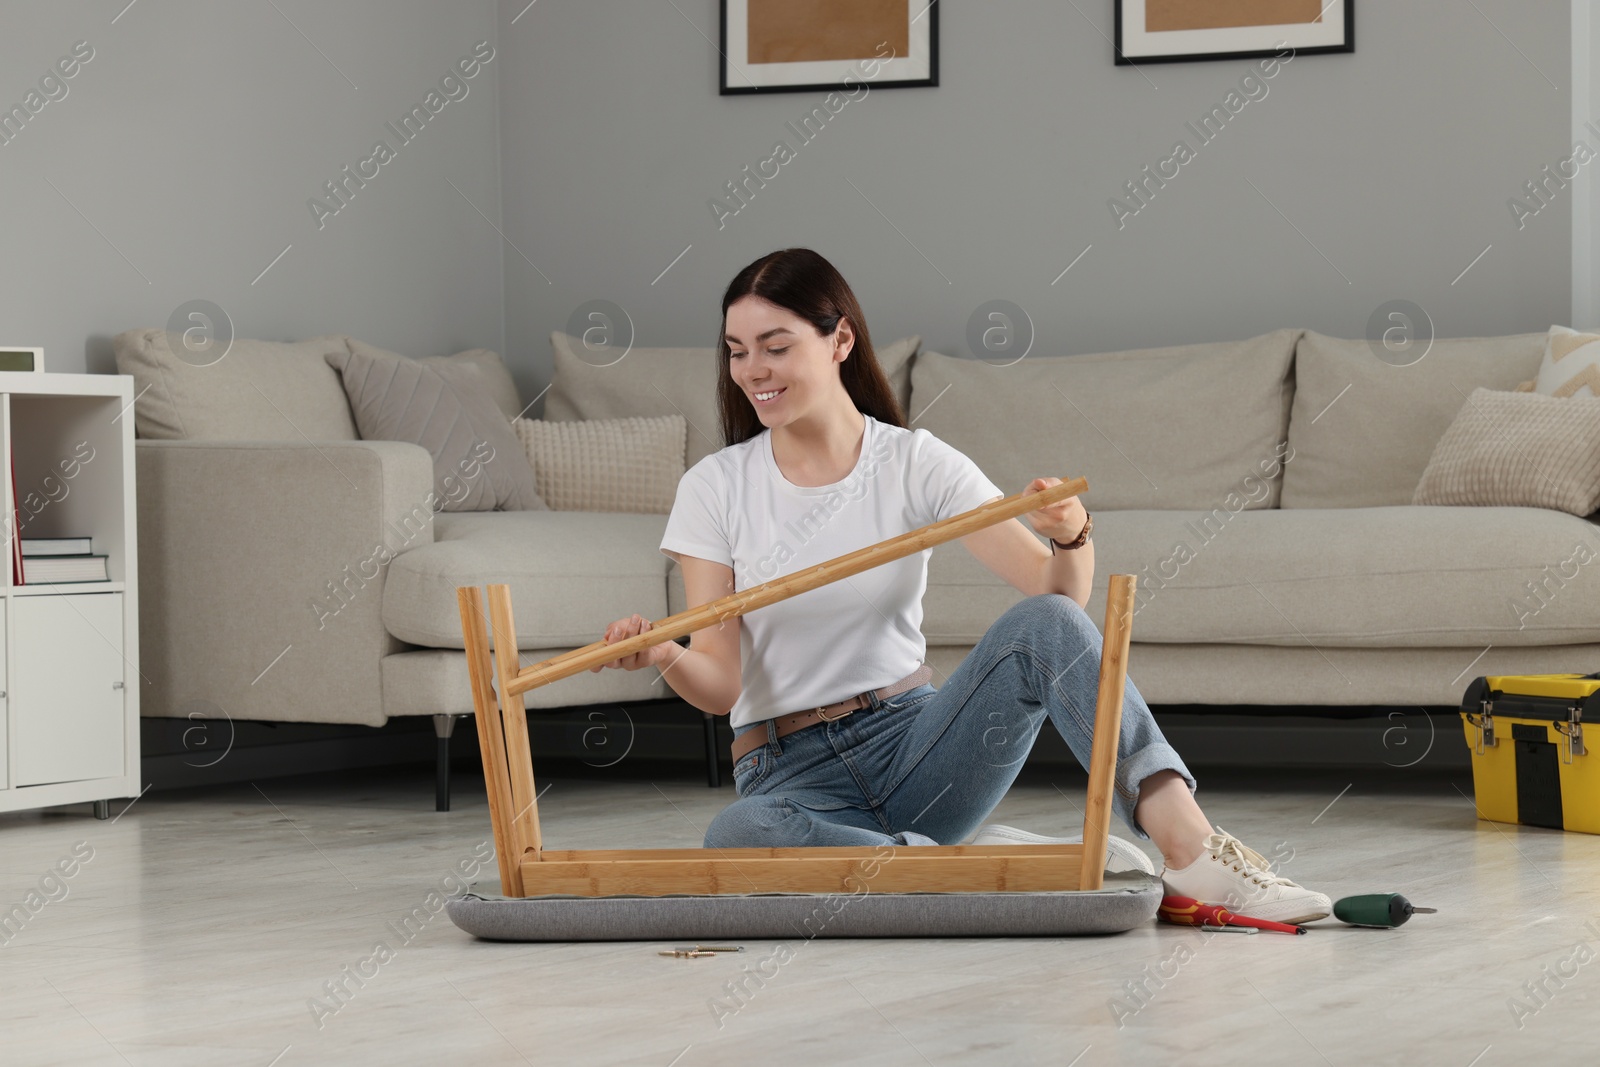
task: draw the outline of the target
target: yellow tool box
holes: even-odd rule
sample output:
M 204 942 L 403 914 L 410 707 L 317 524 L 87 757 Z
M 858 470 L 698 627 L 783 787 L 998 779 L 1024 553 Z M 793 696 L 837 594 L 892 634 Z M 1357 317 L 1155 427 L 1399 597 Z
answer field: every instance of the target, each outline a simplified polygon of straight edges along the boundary
M 1590 754 L 1600 739 L 1600 677 L 1600 673 L 1478 677 L 1464 694 L 1461 711 L 1466 738 L 1471 750 L 1476 807 L 1480 819 L 1554 828 L 1600 834 L 1600 754 Z M 1586 736 L 1591 725 L 1597 728 L 1595 736 Z

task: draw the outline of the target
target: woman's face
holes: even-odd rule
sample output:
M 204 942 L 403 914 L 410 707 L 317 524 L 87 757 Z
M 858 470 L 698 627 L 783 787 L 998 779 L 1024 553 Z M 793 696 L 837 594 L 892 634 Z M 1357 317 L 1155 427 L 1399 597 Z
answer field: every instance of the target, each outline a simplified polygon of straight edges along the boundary
M 730 353 L 729 372 L 767 427 L 790 423 L 822 403 L 834 403 L 840 387 L 838 365 L 850 352 L 854 338 L 847 319 L 841 319 L 832 336 L 823 336 L 806 320 L 761 298 L 749 294 L 728 307 L 724 331 Z

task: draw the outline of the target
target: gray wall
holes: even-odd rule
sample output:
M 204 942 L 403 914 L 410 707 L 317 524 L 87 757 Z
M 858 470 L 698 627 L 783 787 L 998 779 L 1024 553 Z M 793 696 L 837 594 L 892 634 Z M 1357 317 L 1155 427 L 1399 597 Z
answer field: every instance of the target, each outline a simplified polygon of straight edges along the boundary
M 276 0 L 273 4 L 194 0 L 76 3 L 6 0 L 0 12 L 0 106 L 16 104 L 78 39 L 88 41 L 95 55 L 0 153 L 4 256 L 0 254 L 0 344 L 44 345 L 49 370 L 110 372 L 110 337 L 127 328 L 164 325 L 175 308 L 191 299 L 207 299 L 226 309 L 239 336 L 284 340 L 340 331 L 417 356 L 503 343 L 500 237 L 461 195 L 498 220 L 496 57 L 406 145 L 386 132 L 480 40 L 495 38 L 492 0 Z M 379 136 L 389 140 L 397 155 L 320 230 L 306 204 L 341 167 L 367 157 Z M 291 249 L 258 282 L 251 283 L 287 245 Z
M 0 154 L 5 254 L 0 257 L 0 344 L 45 344 L 51 369 L 110 371 L 109 337 L 132 326 L 161 325 L 181 303 L 203 297 L 227 309 L 239 335 L 280 340 L 339 330 L 416 355 L 482 344 L 504 351 L 529 399 L 549 382 L 549 336 L 584 301 L 606 298 L 628 309 L 642 344 L 710 344 L 721 290 L 738 267 L 772 248 L 807 243 L 832 258 L 856 287 L 879 339 L 920 332 L 931 348 L 961 353 L 972 309 L 995 297 L 1019 303 L 1035 321 L 1040 355 L 1243 337 L 1288 324 L 1359 336 L 1374 307 L 1396 297 L 1421 303 L 1443 336 L 1534 331 L 1569 318 L 1571 201 L 1562 194 L 1518 231 L 1505 202 L 1568 150 L 1568 5 L 1422 0 L 1359 3 L 1356 54 L 1298 57 L 1119 232 L 1106 203 L 1238 83 L 1248 64 L 1236 61 L 1115 68 L 1110 61 L 1110 1 L 1014 0 L 944 3 L 940 88 L 876 90 L 848 104 L 809 145 L 786 131 L 822 94 L 727 99 L 716 94 L 716 0 L 540 0 L 361 0 L 223 4 L 190 0 L 65 4 L 9 0 L 0 6 L 0 105 L 15 103 L 81 38 L 96 55 Z M 319 231 L 305 203 L 485 37 L 498 48 L 487 70 Z M 784 137 L 799 156 L 720 230 L 706 203 Z M 1491 242 L 1494 247 L 1455 286 L 1450 282 Z M 1093 248 L 1055 286 L 1050 283 L 1088 244 Z M 505 230 L 504 241 L 463 195 Z
M 1596 181 L 1592 167 L 1584 167 L 1572 182 L 1573 269 L 1572 274 L 1572 327 L 1580 329 L 1600 328 L 1600 293 L 1596 293 L 1596 257 L 1600 250 L 1600 181 Z M 1592 149 L 1600 149 L 1600 135 L 1589 128 L 1591 123 L 1600 130 L 1600 81 L 1594 68 L 1594 58 L 1600 55 L 1600 0 L 1572 0 L 1572 141 L 1584 143 Z
M 857 290 L 877 339 L 920 332 L 929 348 L 964 353 L 967 318 L 980 302 L 1000 297 L 1024 307 L 1036 325 L 1040 355 L 1247 337 L 1285 325 L 1359 337 L 1377 306 L 1396 297 L 1421 304 L 1443 337 L 1542 330 L 1569 317 L 1571 204 L 1562 194 L 1518 231 L 1506 201 L 1569 150 L 1568 4 L 1447 0 L 1361 0 L 1355 54 L 1296 57 L 1119 232 L 1106 201 L 1171 146 L 1248 71 L 1245 61 L 1113 66 L 1109 1 L 1014 0 L 943 2 L 940 87 L 878 90 L 848 105 L 804 147 L 783 127 L 819 102 L 822 93 L 720 98 L 716 79 L 717 0 L 541 1 L 510 26 L 527 0 L 504 0 L 500 8 L 505 234 L 549 279 L 506 250 L 508 343 L 524 390 L 543 388 L 549 377 L 548 333 L 588 299 L 610 299 L 630 312 L 641 344 L 712 344 L 721 292 L 738 268 L 772 248 L 808 244 L 832 259 Z M 798 156 L 720 231 L 706 201 L 785 137 Z M 687 244 L 693 247 L 658 283 L 650 282 Z M 1057 285 L 1050 282 L 1088 245 L 1093 247 Z M 1451 283 L 1489 244 L 1494 246 L 1456 285 Z

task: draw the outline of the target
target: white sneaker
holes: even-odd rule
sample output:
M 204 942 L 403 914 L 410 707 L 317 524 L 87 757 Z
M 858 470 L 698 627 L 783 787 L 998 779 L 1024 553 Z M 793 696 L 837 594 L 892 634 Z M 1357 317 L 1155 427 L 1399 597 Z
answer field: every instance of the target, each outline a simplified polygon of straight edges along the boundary
M 1326 895 L 1306 889 L 1270 870 L 1270 861 L 1218 827 L 1217 832 L 1208 836 L 1199 857 L 1182 869 L 1164 868 L 1161 875 L 1167 894 L 1192 898 L 1200 902 L 1224 906 L 1237 914 L 1285 923 L 1298 924 L 1327 917 L 1331 912 L 1331 901 Z
M 1002 824 L 987 824 L 979 829 L 973 839 L 965 843 L 978 845 L 993 844 L 999 845 L 1016 844 L 1082 844 L 1082 834 L 1065 837 L 1047 837 Z M 1137 870 L 1150 875 L 1155 875 L 1153 863 L 1143 851 L 1128 841 L 1109 835 L 1105 870 L 1115 873 Z

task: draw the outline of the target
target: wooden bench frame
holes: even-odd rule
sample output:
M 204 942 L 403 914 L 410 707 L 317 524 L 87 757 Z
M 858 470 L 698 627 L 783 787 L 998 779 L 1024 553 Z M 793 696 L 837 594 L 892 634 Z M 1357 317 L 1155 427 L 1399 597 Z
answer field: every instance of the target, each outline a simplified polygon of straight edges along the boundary
M 631 895 L 854 892 L 867 869 L 873 891 L 892 893 L 1096 890 L 1102 888 L 1136 579 L 1123 573 L 1110 576 L 1082 845 L 951 845 L 893 849 L 890 864 L 879 847 L 688 848 L 617 850 L 549 850 L 543 849 L 525 712 L 521 693 L 800 593 L 1081 493 L 1088 485 L 1080 477 L 1031 494 L 1018 493 L 821 564 L 668 617 L 639 635 L 614 643 L 600 641 L 520 669 L 509 586 L 488 586 L 488 617 L 494 634 L 492 659 L 480 588 L 460 586 L 457 591 L 502 890 L 508 898 L 563 893 L 593 897 Z

